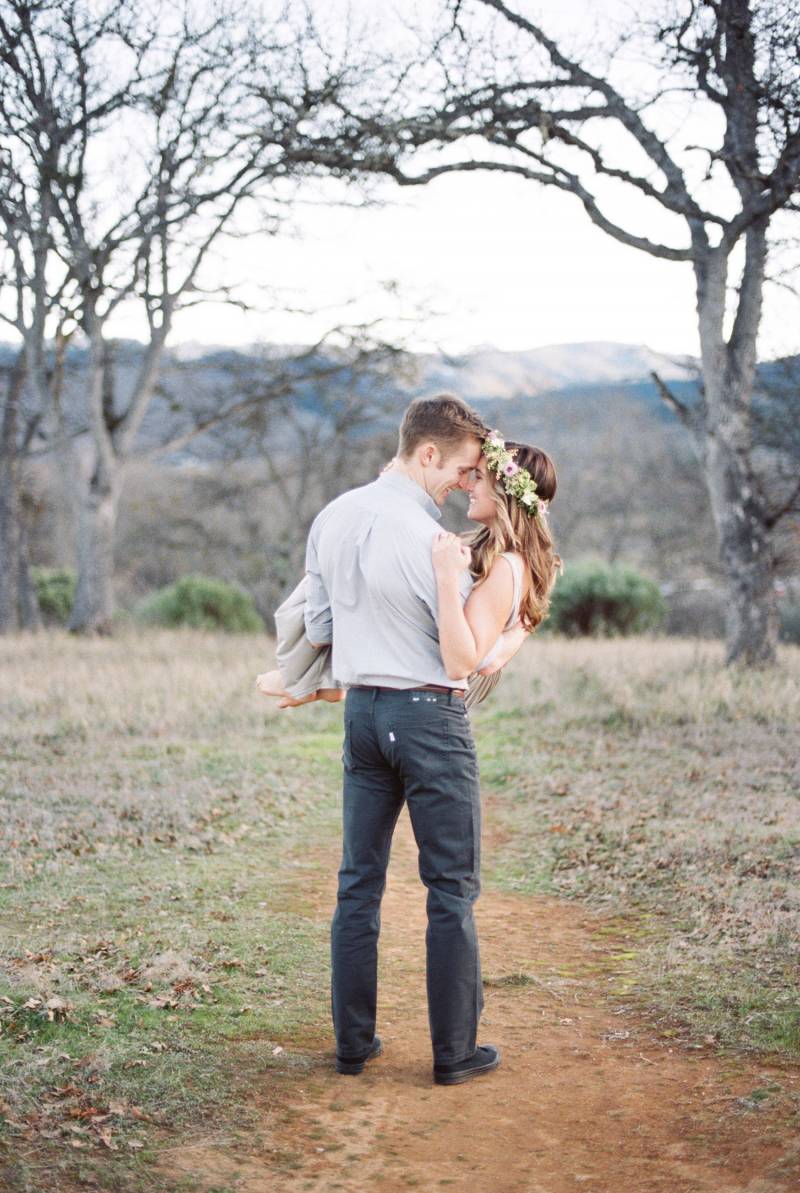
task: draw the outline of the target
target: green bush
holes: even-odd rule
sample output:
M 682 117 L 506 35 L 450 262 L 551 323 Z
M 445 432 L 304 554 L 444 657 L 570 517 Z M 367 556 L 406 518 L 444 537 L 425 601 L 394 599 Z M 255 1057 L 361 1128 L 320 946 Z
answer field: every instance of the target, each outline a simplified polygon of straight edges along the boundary
M 73 605 L 76 585 L 76 575 L 71 570 L 58 568 L 33 568 L 31 572 L 40 612 L 45 623 L 66 625 Z
M 631 568 L 594 562 L 584 562 L 569 567 L 557 581 L 553 594 L 548 625 L 553 630 L 570 636 L 615 635 L 630 635 L 656 629 L 662 625 L 666 615 L 666 606 L 656 584 Z
M 153 593 L 140 603 L 136 611 L 137 618 L 145 623 L 169 626 L 184 626 L 201 629 L 222 630 L 233 632 L 257 632 L 264 629 L 264 624 L 255 607 L 251 596 L 239 587 L 214 578 L 197 575 L 188 575 L 168 586 Z

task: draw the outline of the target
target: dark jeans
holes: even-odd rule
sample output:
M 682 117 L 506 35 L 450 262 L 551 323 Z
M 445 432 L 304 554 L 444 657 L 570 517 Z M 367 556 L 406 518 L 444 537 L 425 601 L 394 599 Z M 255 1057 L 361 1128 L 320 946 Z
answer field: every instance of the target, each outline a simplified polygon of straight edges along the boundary
M 349 690 L 345 706 L 343 821 L 343 857 L 339 875 L 337 906 L 332 925 L 332 1009 L 338 1056 L 362 1058 L 372 1046 L 376 1023 L 378 945 L 380 910 L 393 831 L 402 806 L 406 800 L 419 852 L 419 873 L 427 889 L 427 991 L 434 1064 L 454 1063 L 473 1055 L 483 998 L 473 904 L 479 893 L 480 841 L 480 805 L 478 771 L 470 725 L 462 698 L 451 694 L 357 688 Z

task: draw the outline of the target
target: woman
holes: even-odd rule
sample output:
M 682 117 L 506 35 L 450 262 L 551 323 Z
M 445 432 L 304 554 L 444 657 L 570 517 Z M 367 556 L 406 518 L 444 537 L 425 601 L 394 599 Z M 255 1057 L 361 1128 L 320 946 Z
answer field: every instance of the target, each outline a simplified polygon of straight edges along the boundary
M 505 631 L 533 632 L 547 614 L 550 593 L 560 566 L 545 514 L 558 486 L 553 462 L 541 449 L 517 443 L 507 443 L 495 432 L 485 441 L 474 488 L 471 493 L 468 516 L 483 527 L 466 543 L 456 535 L 443 533 L 434 541 L 433 558 L 438 593 L 438 624 L 441 653 L 449 678 L 462 679 L 491 664 Z M 459 572 L 468 567 L 477 582 L 464 606 L 459 591 Z
M 496 684 L 501 669 L 546 614 L 549 593 L 559 563 L 544 518 L 546 507 L 556 492 L 556 474 L 551 460 L 541 450 L 513 443 L 507 446 L 496 432 L 486 440 L 470 500 L 469 517 L 485 526 L 467 545 L 457 535 L 443 534 L 434 542 L 433 555 L 440 601 L 440 643 L 446 668 L 451 678 L 471 677 L 466 703 L 468 707 L 483 699 Z M 276 613 L 278 669 L 257 676 L 256 685 L 261 693 L 279 698 L 278 708 L 293 707 L 316 700 L 337 701 L 346 694 L 335 686 L 330 669 L 330 648 L 318 650 L 306 640 L 303 624 L 304 584 L 302 580 Z M 476 579 L 476 587 L 462 610 L 457 573 L 469 566 Z

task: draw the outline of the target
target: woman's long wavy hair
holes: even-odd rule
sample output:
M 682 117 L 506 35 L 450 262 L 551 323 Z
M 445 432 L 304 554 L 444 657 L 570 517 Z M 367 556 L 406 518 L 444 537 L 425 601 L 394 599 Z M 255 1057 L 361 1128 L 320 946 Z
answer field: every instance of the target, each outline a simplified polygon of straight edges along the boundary
M 497 516 L 490 526 L 484 526 L 469 540 L 472 556 L 471 571 L 478 584 L 486 579 L 496 558 L 504 552 L 511 551 L 521 555 L 529 575 L 520 606 L 520 620 L 526 630 L 533 631 L 547 616 L 551 593 L 561 561 L 555 550 L 546 515 L 535 517 L 525 511 L 505 490 L 500 478 L 496 477 L 492 492 L 497 509 Z M 507 441 L 506 448 L 513 453 L 515 462 L 530 473 L 537 486 L 537 495 L 550 504 L 557 491 L 557 479 L 554 464 L 548 455 L 539 448 Z

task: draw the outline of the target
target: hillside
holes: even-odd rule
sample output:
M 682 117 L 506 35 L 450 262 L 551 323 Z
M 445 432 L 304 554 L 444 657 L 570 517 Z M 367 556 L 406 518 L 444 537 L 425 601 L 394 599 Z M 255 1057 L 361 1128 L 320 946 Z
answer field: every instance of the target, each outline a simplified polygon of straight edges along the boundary
M 444 391 L 457 393 L 500 425 L 559 422 L 567 414 L 569 421 L 590 424 L 613 419 L 633 402 L 664 422 L 673 420 L 659 398 L 649 373 L 654 371 L 690 396 L 694 393 L 693 360 L 657 354 L 645 346 L 598 342 L 555 345 L 514 353 L 483 346 L 458 358 L 427 354 L 405 359 L 402 375 L 385 366 L 356 373 L 345 367 L 334 378 L 330 374 L 331 356 L 302 356 L 301 350 L 278 347 L 237 349 L 180 345 L 166 352 L 156 395 L 141 429 L 140 447 L 152 448 L 245 396 L 257 393 L 279 374 L 285 383 L 283 402 L 290 404 L 294 419 L 334 418 L 356 393 L 364 406 L 360 436 L 392 428 L 410 397 Z M 216 428 L 186 444 L 169 459 L 174 463 L 259 453 L 251 429 Z M 88 362 L 86 350 L 78 346 L 68 353 L 64 405 L 73 432 L 79 434 L 85 424 L 85 373 Z M 123 412 L 142 357 L 142 344 L 120 340 L 111 346 L 114 367 L 113 408 Z M 9 366 L 16 352 L 12 345 L 0 343 L 0 368 Z
M 689 357 L 670 357 L 653 351 L 643 345 L 631 345 L 599 341 L 548 346 L 527 351 L 509 352 L 486 347 L 452 359 L 441 356 L 419 357 L 423 386 L 435 389 L 454 390 L 470 402 L 501 401 L 580 386 L 607 385 L 613 383 L 629 383 L 648 378 L 653 370 L 667 380 L 689 380 L 694 374 L 695 362 Z

